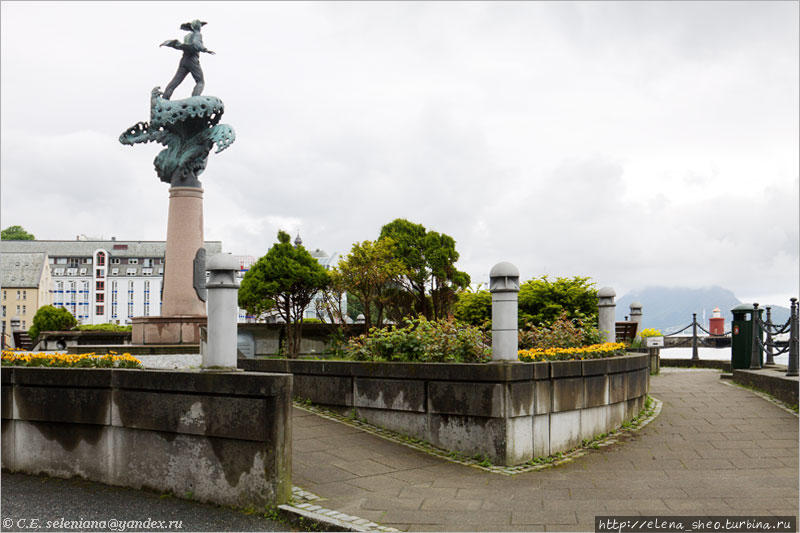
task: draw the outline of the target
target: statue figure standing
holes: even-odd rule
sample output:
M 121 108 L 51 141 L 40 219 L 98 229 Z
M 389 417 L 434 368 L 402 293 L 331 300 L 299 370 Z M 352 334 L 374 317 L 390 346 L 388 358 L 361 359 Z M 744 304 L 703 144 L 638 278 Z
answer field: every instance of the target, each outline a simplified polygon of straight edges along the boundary
M 166 46 L 183 51 L 177 72 L 164 91 L 163 98 L 169 100 L 173 92 L 185 78 L 187 74 L 191 74 L 196 84 L 192 92 L 192 96 L 197 96 L 202 93 L 204 86 L 204 79 L 199 60 L 199 53 L 204 52 L 214 55 L 213 51 L 206 49 L 202 41 L 201 29 L 205 22 L 196 19 L 181 25 L 180 29 L 191 32 L 184 37 L 184 43 L 174 39 L 163 42 L 160 46 Z

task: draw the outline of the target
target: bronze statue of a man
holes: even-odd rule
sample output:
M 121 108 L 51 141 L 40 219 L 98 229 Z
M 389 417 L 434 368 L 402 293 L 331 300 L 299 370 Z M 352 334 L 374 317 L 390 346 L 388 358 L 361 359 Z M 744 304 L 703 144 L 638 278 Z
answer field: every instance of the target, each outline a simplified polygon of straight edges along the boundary
M 163 42 L 160 46 L 167 46 L 183 51 L 177 72 L 164 91 L 163 98 L 169 100 L 173 92 L 189 73 L 191 74 L 196 84 L 192 92 L 192 96 L 197 96 L 202 93 L 204 86 L 204 79 L 199 60 L 199 53 L 204 52 L 214 55 L 213 51 L 206 49 L 202 41 L 201 29 L 205 22 L 196 19 L 181 25 L 180 29 L 191 32 L 184 37 L 184 43 L 174 39 Z

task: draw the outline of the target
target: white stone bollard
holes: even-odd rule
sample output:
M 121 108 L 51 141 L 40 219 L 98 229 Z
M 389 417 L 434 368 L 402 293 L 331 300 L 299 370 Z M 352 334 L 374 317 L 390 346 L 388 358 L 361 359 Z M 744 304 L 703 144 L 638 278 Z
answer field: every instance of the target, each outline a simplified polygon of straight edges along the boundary
M 492 361 L 506 360 L 518 361 L 518 305 L 519 281 L 519 271 L 516 266 L 508 262 L 500 262 L 490 270 L 490 291 L 492 295 Z
M 230 254 L 217 254 L 207 259 L 206 270 L 210 272 L 210 277 L 206 284 L 208 309 L 208 340 L 202 363 L 203 367 L 214 367 L 237 368 L 237 338 L 238 292 L 239 285 L 234 273 L 239 270 L 240 265 L 238 260 Z
M 616 342 L 616 335 L 615 300 L 616 292 L 610 287 L 603 287 L 598 292 L 598 305 L 599 309 L 598 318 L 598 328 L 605 337 L 606 342 Z
M 638 302 L 632 302 L 629 307 L 630 309 L 630 321 L 637 323 L 637 335 L 641 332 L 642 318 L 643 318 L 642 309 L 642 304 Z

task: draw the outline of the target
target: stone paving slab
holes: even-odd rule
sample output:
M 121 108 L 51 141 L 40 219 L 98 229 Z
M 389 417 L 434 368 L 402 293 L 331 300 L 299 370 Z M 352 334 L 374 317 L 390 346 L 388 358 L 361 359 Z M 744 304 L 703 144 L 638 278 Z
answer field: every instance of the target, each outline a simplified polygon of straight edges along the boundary
M 292 421 L 304 431 L 294 433 L 294 484 L 319 495 L 321 506 L 406 531 L 532 531 L 593 530 L 595 514 L 711 515 L 715 514 L 798 515 L 798 417 L 746 390 L 721 383 L 718 371 L 662 368 L 662 374 L 651 378 L 651 394 L 663 402 L 661 414 L 640 431 L 620 438 L 618 443 L 588 453 L 568 463 L 543 470 L 506 476 L 450 462 L 364 432 L 295 408 Z

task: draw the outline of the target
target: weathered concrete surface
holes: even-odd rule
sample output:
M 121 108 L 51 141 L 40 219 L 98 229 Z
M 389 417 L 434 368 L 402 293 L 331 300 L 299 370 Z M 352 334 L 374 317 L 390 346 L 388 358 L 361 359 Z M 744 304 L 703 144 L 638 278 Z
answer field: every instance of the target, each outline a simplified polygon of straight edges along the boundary
M 765 368 L 758 370 L 733 369 L 733 381 L 739 384 L 756 388 L 765 392 L 790 405 L 798 406 L 798 393 L 800 386 L 800 377 L 795 376 L 791 377 L 786 375 L 786 368 Z
M 625 441 L 589 454 L 559 467 L 508 477 L 449 462 L 303 411 L 294 411 L 294 483 L 327 499 L 323 506 L 408 531 L 560 531 L 564 530 L 593 531 L 595 514 L 716 515 L 798 515 L 798 418 L 748 391 L 721 383 L 717 371 L 663 368 L 661 375 L 651 377 L 651 393 L 663 402 L 662 415 Z
M 634 354 L 606 359 L 528 363 L 501 361 L 488 364 L 394 363 L 260 359 L 239 359 L 239 366 L 247 370 L 293 373 L 294 379 L 294 396 L 343 413 L 353 413 L 371 423 L 468 455 L 484 455 L 497 464 L 516 465 L 529 461 L 545 450 L 549 453 L 568 450 L 586 439 L 612 430 L 638 414 L 643 406 L 648 384 L 647 354 Z
M 121 369 L 64 369 L 3 367 L 2 372 L 3 407 L 2 412 L 2 467 L 10 471 L 64 477 L 76 476 L 109 484 L 194 495 L 196 499 L 220 504 L 259 507 L 287 502 L 291 493 L 291 376 L 275 374 L 129 370 Z

